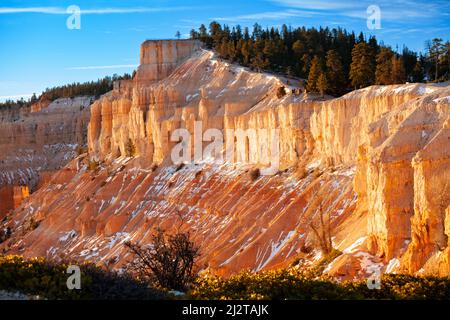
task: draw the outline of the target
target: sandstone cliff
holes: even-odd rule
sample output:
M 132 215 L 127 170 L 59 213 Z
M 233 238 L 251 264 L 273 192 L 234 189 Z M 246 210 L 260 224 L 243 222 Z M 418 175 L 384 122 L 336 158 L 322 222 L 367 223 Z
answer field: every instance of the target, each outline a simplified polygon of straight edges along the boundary
M 56 100 L 45 107 L 41 106 L 37 108 L 33 104 L 31 112 L 26 112 L 17 118 L 6 116 L 0 123 L 0 144 L 1 148 L 0 159 L 0 185 L 11 184 L 20 184 L 27 185 L 31 188 L 35 187 L 38 181 L 39 171 L 55 170 L 60 168 L 73 158 L 75 147 L 86 143 L 86 132 L 89 119 L 89 106 L 93 97 L 79 97 L 71 99 L 60 99 Z
M 8 225 L 13 226 L 13 238 L 0 245 L 3 249 L 29 256 L 72 257 L 120 268 L 129 257 L 122 243 L 127 240 L 146 243 L 154 226 L 170 229 L 177 227 L 190 230 L 202 251 L 201 266 L 225 274 L 245 268 L 259 270 L 294 263 L 307 266 L 320 258 L 320 251 L 311 229 L 321 213 L 330 217 L 334 246 L 343 253 L 326 268 L 326 272 L 340 278 L 362 278 L 377 272 L 424 272 L 450 274 L 449 218 L 450 145 L 449 140 L 450 88 L 447 84 L 437 85 L 413 84 L 371 87 L 350 93 L 340 98 L 325 100 L 299 92 L 291 79 L 255 72 L 217 59 L 212 52 L 203 50 L 196 41 L 146 41 L 141 48 L 141 65 L 134 80 L 117 82 L 113 90 L 92 104 L 88 133 L 89 156 L 79 156 L 58 172 L 9 217 Z M 233 157 L 221 162 L 221 154 L 182 166 L 172 164 L 170 156 L 175 143 L 169 138 L 177 128 L 184 128 L 196 134 L 196 121 L 202 121 L 201 135 L 209 129 L 218 129 L 230 140 L 235 140 Z M 259 150 L 270 150 L 274 140 L 267 130 L 279 129 L 279 165 L 276 175 L 253 177 L 248 173 L 256 167 L 263 168 L 270 164 L 270 157 Z M 254 129 L 254 133 L 241 140 L 229 135 L 229 129 Z M 38 228 L 20 236 L 31 217 L 41 222 Z M 88 169 L 94 158 L 100 162 L 99 168 Z M 277 94 L 283 85 L 286 89 L 284 95 Z M 128 157 L 131 144 L 134 157 Z

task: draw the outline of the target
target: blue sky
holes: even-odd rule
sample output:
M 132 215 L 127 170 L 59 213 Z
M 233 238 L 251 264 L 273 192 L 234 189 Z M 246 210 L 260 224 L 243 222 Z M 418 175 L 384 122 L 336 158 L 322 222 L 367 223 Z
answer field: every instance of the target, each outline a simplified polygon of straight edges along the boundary
M 416 51 L 421 51 L 427 39 L 438 37 L 450 40 L 450 0 L 356 0 L 344 1 L 322 0 L 229 0 L 225 1 L 199 0 L 105 1 L 81 0 L 59 1 L 18 1 L 2 0 L 0 4 L 0 100 L 30 95 L 34 92 L 39 93 L 47 87 L 78 81 L 94 80 L 102 76 L 131 72 L 139 62 L 139 45 L 146 39 L 173 38 L 178 29 L 186 38 L 190 30 L 213 20 L 231 25 L 252 26 L 256 21 L 263 26 L 279 26 L 284 23 L 293 26 L 341 26 L 347 29 L 376 35 L 378 39 L 393 47 L 405 45 Z M 369 30 L 367 26 L 367 9 L 368 5 L 378 5 L 381 11 L 381 29 Z M 81 29 L 67 29 L 66 22 L 70 15 L 65 10 L 71 5 L 77 5 L 81 10 Z

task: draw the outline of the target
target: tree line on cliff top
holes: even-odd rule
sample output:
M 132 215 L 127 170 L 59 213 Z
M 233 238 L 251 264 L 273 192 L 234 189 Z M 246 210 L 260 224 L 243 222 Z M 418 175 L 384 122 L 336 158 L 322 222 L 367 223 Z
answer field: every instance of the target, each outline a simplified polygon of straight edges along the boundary
M 266 71 L 285 74 L 289 76 L 307 79 L 305 87 L 307 91 L 338 96 L 353 90 L 375 84 L 385 85 L 427 81 L 437 82 L 450 80 L 450 42 L 436 38 L 425 43 L 425 53 L 417 53 L 405 47 L 400 52 L 378 42 L 375 36 L 366 37 L 362 32 L 358 35 L 341 28 L 293 28 L 283 25 L 281 30 L 277 28 L 263 29 L 259 24 L 255 24 L 251 33 L 248 27 L 242 28 L 238 25 L 231 28 L 213 21 L 209 26 L 209 31 L 203 23 L 198 30 L 191 30 L 190 39 L 200 39 L 209 49 L 214 49 L 220 57 L 245 66 L 257 71 Z M 96 81 L 69 84 L 46 89 L 39 97 L 34 94 L 29 100 L 21 99 L 16 101 L 8 100 L 0 105 L 0 110 L 6 108 L 13 109 L 27 106 L 40 100 L 52 101 L 56 99 L 85 95 L 98 96 L 112 90 L 114 80 L 131 79 L 132 75 L 126 74 L 122 76 L 105 77 Z
M 438 81 L 448 80 L 450 76 L 450 42 L 444 42 L 440 39 L 434 39 L 426 43 L 426 54 L 417 53 L 405 47 L 399 52 L 377 41 L 375 36 L 366 37 L 362 32 L 357 36 L 354 32 L 349 32 L 341 28 L 293 28 L 283 25 L 280 30 L 277 28 L 263 29 L 259 24 L 255 24 L 251 33 L 248 27 L 242 28 L 238 25 L 231 28 L 213 21 L 209 26 L 209 31 L 203 23 L 198 30 L 191 30 L 190 39 L 200 39 L 207 47 L 216 51 L 220 57 L 245 66 L 257 71 L 266 71 L 285 74 L 296 77 L 307 79 L 306 90 L 312 92 L 319 92 L 334 95 L 340 95 L 352 90 L 375 84 L 399 84 L 407 82 Z
M 78 96 L 95 96 L 97 97 L 112 90 L 114 81 L 121 80 L 131 79 L 132 75 L 126 73 L 120 76 L 116 74 L 99 79 L 95 81 L 83 82 L 85 83 L 75 82 L 70 84 L 48 88 L 38 96 L 34 93 L 28 100 L 22 99 L 16 101 L 8 100 L 0 104 L 0 109 L 10 109 L 19 108 L 30 105 L 39 101 L 53 101 L 59 98 L 66 98 Z

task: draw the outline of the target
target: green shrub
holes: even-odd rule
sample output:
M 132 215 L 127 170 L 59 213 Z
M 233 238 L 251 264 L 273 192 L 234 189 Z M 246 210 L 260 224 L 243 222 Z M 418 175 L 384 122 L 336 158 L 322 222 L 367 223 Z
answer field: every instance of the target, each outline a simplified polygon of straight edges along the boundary
M 5 228 L 0 228 L 0 243 L 1 243 L 7 240 L 11 237 L 12 233 L 12 229 L 9 227 Z
M 95 160 L 89 160 L 88 165 L 88 170 L 93 171 L 95 171 L 99 166 L 99 162 Z
M 136 148 L 132 140 L 129 137 L 127 144 L 126 142 L 125 148 L 126 156 L 129 157 L 134 157 L 136 154 Z
M 294 269 L 281 269 L 254 273 L 247 271 L 241 272 L 226 279 L 213 276 L 208 276 L 202 277 L 197 280 L 195 288 L 190 293 L 191 297 L 197 299 L 273 299 L 279 300 L 284 299 L 337 299 L 345 295 L 345 290 L 338 283 L 328 280 L 321 280 L 308 278 L 301 272 Z
M 381 290 L 367 288 L 367 281 L 346 282 L 340 283 L 331 279 L 312 277 L 310 273 L 291 268 L 285 269 L 266 271 L 256 273 L 248 271 L 241 272 L 226 279 L 217 276 L 207 275 L 198 278 L 193 289 L 189 292 L 189 297 L 195 299 L 274 299 L 278 300 L 291 299 L 309 300 L 314 299 L 330 299 L 334 300 L 345 299 L 450 299 L 450 278 L 426 277 L 387 274 L 381 277 Z
M 279 86 L 281 87 L 278 87 L 276 95 L 278 96 L 276 97 L 280 99 L 286 95 L 285 88 L 284 86 Z
M 241 299 L 250 300 L 273 299 L 277 300 L 292 299 L 306 300 L 327 299 L 337 300 L 344 299 L 450 299 L 450 278 L 386 274 L 381 277 L 381 289 L 368 289 L 366 281 L 344 282 L 340 283 L 331 279 L 322 277 L 313 277 L 310 273 L 294 268 L 257 272 L 243 271 L 226 278 L 215 276 L 209 274 L 198 277 L 185 298 L 196 299 Z M 19 256 L 0 256 L 0 290 L 15 292 L 51 299 L 158 299 L 171 298 L 163 290 L 155 289 L 125 273 L 120 275 L 114 272 L 106 271 L 92 264 L 79 264 L 81 271 L 81 290 L 69 290 L 66 285 L 69 274 L 66 273 L 68 263 L 57 264 L 41 258 L 26 259 Z
M 149 287 L 143 283 L 137 281 L 126 275 L 119 275 L 115 273 L 106 271 L 91 264 L 85 264 L 79 265 L 81 270 L 81 290 L 68 290 L 66 282 L 69 276 L 66 272 L 68 265 L 67 263 L 59 264 L 53 263 L 41 258 L 26 259 L 19 256 L 0 256 L 0 290 L 15 291 L 30 295 L 37 295 L 49 299 L 161 299 L 165 297 L 164 292 Z
M 77 146 L 76 150 L 77 156 L 79 156 L 88 152 L 88 148 L 85 146 Z

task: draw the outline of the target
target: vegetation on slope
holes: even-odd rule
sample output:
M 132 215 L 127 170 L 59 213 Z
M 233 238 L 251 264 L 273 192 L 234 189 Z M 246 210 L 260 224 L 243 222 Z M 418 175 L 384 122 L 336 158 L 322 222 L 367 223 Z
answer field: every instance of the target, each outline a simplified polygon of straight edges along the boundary
M 278 300 L 291 299 L 307 300 L 317 299 L 450 299 L 450 278 L 422 277 L 403 275 L 383 275 L 381 279 L 381 289 L 368 289 L 366 281 L 346 282 L 340 283 L 328 278 L 314 276 L 310 273 L 293 268 L 257 272 L 243 271 L 228 278 L 209 275 L 202 275 L 195 280 L 184 298 L 193 299 L 220 300 L 239 299 L 249 300 L 272 299 Z M 168 299 L 173 298 L 166 290 L 154 288 L 126 274 L 119 275 L 113 272 L 109 272 L 90 264 L 81 265 L 81 290 L 68 290 L 66 283 L 69 276 L 66 272 L 68 264 L 56 264 L 41 258 L 27 259 L 17 256 L 0 256 L 0 290 L 5 290 L 9 292 L 18 292 L 47 299 Z
M 362 32 L 357 36 L 353 33 L 341 28 L 293 28 L 283 25 L 280 31 L 278 28 L 264 29 L 258 24 L 254 25 L 252 32 L 247 28 L 223 26 L 213 21 L 209 26 L 209 30 L 202 24 L 198 30 L 191 30 L 191 38 L 203 41 L 207 47 L 216 50 L 221 57 L 259 71 L 265 70 L 308 79 L 307 91 L 340 95 L 354 89 L 360 88 L 374 84 L 398 84 L 406 82 L 443 81 L 450 79 L 450 42 L 445 42 L 441 39 L 434 39 L 426 43 L 426 54 L 419 54 L 404 47 L 401 52 L 379 43 L 373 35 L 367 39 Z
M 20 292 L 29 295 L 38 296 L 48 299 L 161 299 L 165 297 L 163 291 L 152 288 L 141 282 L 125 274 L 121 275 L 101 269 L 91 264 L 85 264 L 79 265 L 81 270 L 81 290 L 75 289 L 69 290 L 67 286 L 67 279 L 71 275 L 67 273 L 68 263 L 56 263 L 48 261 L 42 258 L 26 259 L 21 256 L 0 256 L 0 290 L 12 292 Z
M 34 94 L 29 100 L 21 99 L 16 101 L 8 100 L 0 104 L 0 110 L 5 109 L 9 110 L 14 109 L 18 109 L 24 107 L 28 107 L 39 101 L 53 101 L 59 98 L 66 98 L 78 96 L 95 96 L 97 97 L 112 90 L 114 81 L 121 80 L 131 79 L 132 75 L 126 74 L 119 76 L 115 74 L 111 77 L 109 76 L 93 81 L 81 83 L 77 82 L 70 84 L 49 88 L 46 89 L 39 97 Z
M 122 77 L 115 74 L 111 77 L 107 76 L 103 78 L 96 81 L 92 81 L 88 82 L 80 83 L 79 82 L 51 88 L 47 88 L 41 95 L 40 99 L 45 99 L 53 101 L 59 98 L 65 98 L 77 96 L 82 96 L 86 95 L 99 96 L 112 90 L 114 81 L 131 79 L 131 75 L 125 73 Z
M 10 291 L 50 299 L 169 299 L 175 297 L 169 294 L 170 290 L 180 290 L 187 293 L 181 298 L 196 299 L 307 299 L 450 299 L 450 278 L 445 278 L 387 274 L 381 277 L 380 288 L 369 289 L 366 281 L 338 282 L 323 273 L 324 266 L 342 253 L 334 250 L 326 257 L 307 268 L 291 267 L 282 269 L 256 272 L 243 271 L 226 278 L 205 273 L 199 275 L 196 263 L 200 250 L 192 241 L 189 233 L 178 232 L 174 234 L 169 234 L 160 229 L 156 229 L 149 246 L 142 246 L 129 242 L 125 244 L 134 257 L 120 274 L 105 270 L 88 263 L 78 264 L 81 271 L 81 290 L 69 290 L 67 286 L 69 263 L 56 263 L 40 258 L 28 259 L 18 256 L 0 256 L 0 290 Z
M 346 299 L 450 299 L 450 279 L 446 278 L 386 274 L 381 277 L 381 289 L 368 289 L 366 281 L 346 282 L 340 283 L 331 279 L 312 277 L 309 273 L 295 269 L 281 269 L 256 273 L 244 271 L 232 276 L 227 279 L 210 275 L 198 278 L 190 294 L 190 298 L 199 299 L 253 299 L 273 299 L 277 300 L 292 299 L 306 300 L 315 299 L 331 299 L 335 300 Z

